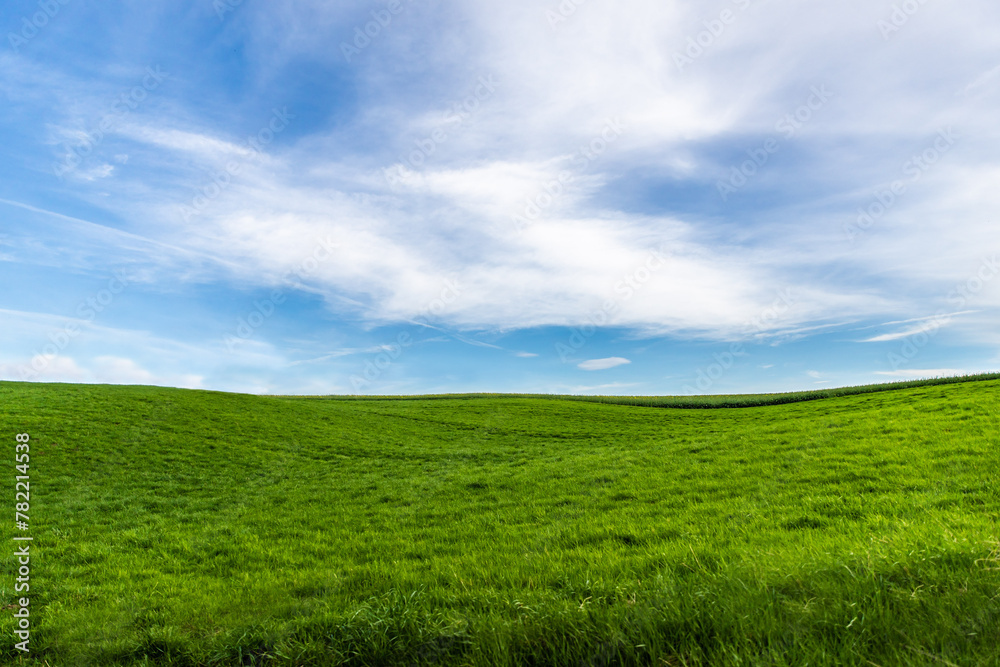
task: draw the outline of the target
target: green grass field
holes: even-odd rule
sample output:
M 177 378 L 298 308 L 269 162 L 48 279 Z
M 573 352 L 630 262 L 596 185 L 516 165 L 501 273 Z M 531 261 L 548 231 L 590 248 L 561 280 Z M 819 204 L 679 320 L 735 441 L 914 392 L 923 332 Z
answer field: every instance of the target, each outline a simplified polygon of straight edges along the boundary
M 161 388 L 0 383 L 0 442 L 5 442 L 7 503 L 0 607 L 15 608 L 14 487 L 15 433 L 30 433 L 31 654 L 15 650 L 15 618 L 0 615 L 0 660 L 3 664 L 78 665 L 1000 665 L 1000 378 L 990 375 L 947 384 L 919 383 L 885 392 L 866 389 L 800 402 L 761 398 L 714 400 L 717 405 L 760 405 L 696 410 L 679 399 L 571 399 L 566 397 L 466 396 L 387 399 L 263 397 Z

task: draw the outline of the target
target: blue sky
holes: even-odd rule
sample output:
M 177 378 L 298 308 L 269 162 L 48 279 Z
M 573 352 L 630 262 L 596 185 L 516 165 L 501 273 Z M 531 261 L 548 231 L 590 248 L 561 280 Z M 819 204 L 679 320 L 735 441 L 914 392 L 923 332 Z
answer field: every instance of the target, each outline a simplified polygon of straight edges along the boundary
M 682 394 L 796 390 L 1000 368 L 1000 126 L 1000 55 L 995 34 L 1000 6 L 986 0 L 804 3 L 789 0 L 486 2 L 219 0 L 144 3 L 10 0 L 0 8 L 0 281 L 0 380 L 154 384 L 257 393 L 425 393 L 478 391 L 632 394 Z

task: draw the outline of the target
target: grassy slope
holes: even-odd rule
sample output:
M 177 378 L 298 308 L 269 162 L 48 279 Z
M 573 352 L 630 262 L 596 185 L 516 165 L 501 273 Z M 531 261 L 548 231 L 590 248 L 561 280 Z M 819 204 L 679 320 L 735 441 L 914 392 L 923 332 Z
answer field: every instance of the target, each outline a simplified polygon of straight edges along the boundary
M 32 435 L 34 664 L 338 664 L 740 664 L 997 664 L 995 644 L 1000 628 L 997 515 L 1000 508 L 1000 381 L 989 380 L 736 410 L 655 409 L 545 398 L 370 400 L 274 398 L 150 388 L 0 383 L 0 439 L 25 431 Z M 7 546 L 0 605 L 12 603 L 13 549 Z M 13 656 L 10 617 L 0 619 L 0 656 Z
M 398 400 L 409 400 L 462 399 L 471 400 L 487 398 L 522 398 L 561 399 L 645 407 L 662 407 L 692 409 L 703 408 L 711 409 L 722 408 L 760 407 L 871 393 L 879 393 L 895 390 L 1000 379 L 1000 372 L 943 377 L 803 391 L 778 393 L 725 395 L 721 394 L 677 396 L 623 396 L 587 395 L 513 394 L 452 394 L 397 396 L 323 396 L 328 400 L 384 400 L 389 397 Z

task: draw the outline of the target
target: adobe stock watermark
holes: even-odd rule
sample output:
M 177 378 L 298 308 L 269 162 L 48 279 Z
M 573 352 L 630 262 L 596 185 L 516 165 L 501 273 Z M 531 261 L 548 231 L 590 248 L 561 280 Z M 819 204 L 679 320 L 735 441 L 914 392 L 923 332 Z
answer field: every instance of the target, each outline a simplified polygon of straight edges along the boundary
M 288 112 L 288 108 L 272 109 L 272 118 L 256 134 L 248 136 L 242 151 L 244 156 L 242 160 L 229 160 L 222 171 L 213 171 L 209 182 L 197 189 L 188 206 L 181 205 L 180 212 L 183 219 L 186 223 L 204 211 L 212 201 L 218 197 L 232 185 L 233 180 L 250 161 L 258 159 L 263 153 L 265 147 L 272 143 L 277 135 L 284 131 L 296 116 Z
M 267 299 L 253 301 L 253 309 L 244 316 L 239 318 L 232 334 L 227 334 L 224 339 L 227 350 L 231 353 L 236 351 L 238 345 L 251 339 L 257 330 L 261 328 L 277 311 L 279 306 L 285 303 L 286 297 L 282 290 L 274 289 Z M 292 277 L 297 277 L 300 283 L 315 274 L 321 264 L 329 260 L 339 245 L 328 236 L 324 239 L 317 239 L 316 245 L 311 254 L 282 276 L 281 282 L 286 285 L 294 286 L 296 282 Z
M 18 371 L 21 381 L 34 380 L 58 357 L 81 332 L 80 319 L 89 324 L 112 305 L 116 299 L 130 284 L 130 279 L 122 269 L 114 272 L 105 287 L 90 295 L 79 303 L 75 311 L 78 320 L 67 322 L 61 329 L 51 332 L 48 337 L 49 341 L 40 350 L 35 349 L 30 364 L 20 366 Z
M 998 263 L 998 257 L 995 253 L 992 257 L 985 259 L 975 273 L 963 283 L 957 284 L 947 297 L 948 303 L 958 308 L 964 308 L 970 300 L 979 295 L 985 287 L 989 283 L 1000 273 L 1000 263 Z
M 945 155 L 950 152 L 959 138 L 952 127 L 940 130 L 933 144 L 920 153 L 914 155 L 901 166 L 903 176 L 908 176 L 908 180 L 898 179 L 893 181 L 888 188 L 877 191 L 872 201 L 866 206 L 859 208 L 857 220 L 844 224 L 844 234 L 852 244 L 861 236 L 865 234 L 883 217 L 893 208 L 908 191 L 908 183 L 916 183 Z
M 442 118 L 442 123 L 436 127 L 425 137 L 414 141 L 414 148 L 405 156 L 400 156 L 399 161 L 390 167 L 383 169 L 383 173 L 389 185 L 394 186 L 410 178 L 415 170 L 422 168 L 437 151 L 439 146 L 455 136 L 455 133 L 467 123 L 486 101 L 493 97 L 499 84 L 493 75 L 479 77 L 470 94 L 449 104 Z
M 53 168 L 55 175 L 61 179 L 67 174 L 78 168 L 84 158 L 92 154 L 96 148 L 102 144 L 107 134 L 113 131 L 131 112 L 135 110 L 146 100 L 150 93 L 158 89 L 169 76 L 158 67 L 147 67 L 141 83 L 120 94 L 109 110 L 101 119 L 94 130 L 86 133 L 82 140 L 72 146 L 68 146 L 66 154 L 60 163 L 55 164 Z
M 694 384 L 685 385 L 682 390 L 689 395 L 703 394 L 710 390 L 735 364 L 737 358 L 747 354 L 744 342 L 740 340 L 732 343 L 727 352 L 713 354 L 714 363 L 697 370 Z M 795 305 L 792 290 L 788 288 L 779 293 L 774 302 L 759 315 L 743 324 L 741 332 L 744 339 L 764 332 L 789 312 Z
M 942 309 L 931 318 L 926 326 L 904 338 L 898 350 L 888 353 L 887 359 L 893 371 L 914 360 L 919 354 L 936 336 L 939 330 L 951 322 L 951 316 Z M 975 273 L 965 281 L 956 285 L 947 296 L 947 300 L 950 305 L 959 309 L 966 307 L 1000 272 L 1000 265 L 997 255 L 985 259 Z
M 888 41 L 893 35 L 901 30 L 910 20 L 913 16 L 919 12 L 928 0 L 905 0 L 903 3 L 893 5 L 891 14 L 887 20 L 881 19 L 877 22 L 877 26 L 882 36 L 884 41 Z
M 372 20 L 355 27 L 352 42 L 343 41 L 339 46 L 348 64 L 376 40 L 380 34 L 392 24 L 396 16 L 402 13 L 413 0 L 389 0 L 384 9 L 371 11 Z
M 718 17 L 703 21 L 704 29 L 696 34 L 688 36 L 685 48 L 681 51 L 674 51 L 673 60 L 679 71 L 683 71 L 704 55 L 738 18 L 738 14 L 731 9 L 724 9 L 719 13 Z M 753 4 L 753 0 L 731 0 L 741 11 L 745 11 Z
M 587 0 L 563 0 L 553 9 L 549 9 L 545 11 L 545 17 L 553 31 L 561 24 L 571 18 L 582 5 L 586 4 Z
M 16 623 L 14 633 L 21 641 L 14 644 L 14 648 L 25 653 L 30 653 L 31 613 L 30 587 L 31 583 L 31 561 L 30 544 L 25 543 L 33 541 L 33 536 L 27 534 L 31 527 L 30 486 L 30 444 L 31 438 L 28 433 L 17 433 L 15 437 L 14 459 L 16 472 L 15 479 L 15 527 L 25 534 L 13 537 L 15 543 L 23 543 L 14 554 L 18 567 L 16 571 L 17 576 L 14 591 L 26 595 L 15 600 L 17 604 L 9 605 L 18 609 L 12 613 Z
M 213 7 L 220 21 L 225 21 L 226 15 L 233 12 L 244 3 L 244 0 L 213 0 Z
M 40 0 L 37 4 L 39 10 L 30 15 L 22 16 L 20 29 L 17 33 L 12 31 L 8 33 L 8 42 L 15 53 L 20 53 L 20 49 L 37 36 L 59 13 L 63 7 L 69 4 L 71 0 Z
M 535 222 L 565 194 L 567 187 L 573 183 L 577 176 L 587 170 L 602 157 L 613 144 L 618 141 L 628 127 L 619 117 L 607 120 L 603 129 L 587 143 L 579 147 L 571 158 L 574 169 L 563 170 L 553 179 L 540 184 L 539 191 L 527 198 L 524 208 L 517 214 L 512 215 L 512 224 L 519 235 Z
M 666 265 L 667 259 L 661 249 L 650 250 L 644 263 L 632 271 L 623 275 L 621 280 L 617 281 L 613 288 L 617 297 L 606 300 L 600 308 L 587 315 L 587 323 L 573 328 L 566 342 L 557 342 L 554 348 L 562 363 L 570 363 L 574 354 L 580 351 L 600 327 L 609 325 L 623 303 L 627 302 L 651 280 L 654 274 Z
M 717 189 L 723 201 L 727 202 L 730 196 L 746 185 L 768 162 L 771 156 L 781 150 L 782 138 L 769 137 L 759 148 L 746 150 L 749 159 L 730 169 L 730 177 L 725 181 L 721 180 L 717 182 Z M 774 126 L 775 131 L 781 133 L 785 140 L 792 139 L 834 95 L 825 85 L 811 86 L 809 98 L 793 112 L 787 114 L 778 120 Z
M 411 335 L 407 332 L 402 332 L 397 335 L 395 342 L 381 346 L 381 351 L 365 362 L 362 372 L 351 376 L 350 381 L 353 388 L 356 392 L 363 391 L 379 380 L 382 376 L 403 354 L 414 342 Z M 435 327 L 429 324 L 430 317 L 439 317 L 462 296 L 462 288 L 455 276 L 444 281 L 444 285 L 438 296 L 427 304 L 413 321 L 418 324 Z

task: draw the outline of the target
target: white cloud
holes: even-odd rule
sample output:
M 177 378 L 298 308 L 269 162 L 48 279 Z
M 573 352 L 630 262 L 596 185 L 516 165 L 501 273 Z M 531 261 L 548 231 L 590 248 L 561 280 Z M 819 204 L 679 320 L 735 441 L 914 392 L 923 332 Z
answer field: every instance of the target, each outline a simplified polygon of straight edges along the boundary
M 592 386 L 575 386 L 571 388 L 569 393 L 576 394 L 592 394 L 597 393 L 608 394 L 611 390 L 617 395 L 623 395 L 619 390 L 634 387 L 641 386 L 641 383 L 627 383 L 615 382 Z M 562 389 L 555 389 L 550 391 L 541 393 L 561 393 Z
M 154 380 L 154 375 L 140 366 L 130 359 L 111 356 L 101 356 L 94 359 L 94 375 L 100 382 L 114 384 L 151 384 Z
M 39 354 L 27 359 L 4 363 L 0 363 L 0 379 L 15 381 L 23 381 L 29 379 L 42 382 L 81 382 L 86 380 L 87 374 L 73 359 L 64 356 Z
M 611 357 L 608 358 L 588 360 L 578 364 L 578 368 L 588 371 L 604 370 L 631 363 L 629 359 L 618 357 Z
M 253 150 L 245 145 L 237 144 L 202 133 L 137 123 L 130 123 L 121 127 L 119 133 L 134 140 L 158 146 L 167 150 L 191 154 L 206 161 L 216 162 L 228 159 L 247 159 L 255 155 Z
M 886 376 L 918 379 L 925 378 L 933 378 L 966 375 L 969 372 L 959 369 L 901 369 L 893 371 L 880 371 L 875 374 Z
M 995 86 L 995 44 L 969 17 L 996 15 L 995 4 L 972 1 L 963 13 L 928 4 L 888 45 L 876 28 L 886 8 L 855 0 L 820 8 L 787 2 L 754 3 L 683 72 L 673 58 L 719 12 L 703 3 L 647 0 L 584 4 L 554 29 L 537 3 L 515 0 L 505 3 L 441 3 L 432 11 L 412 6 L 357 61 L 359 113 L 341 128 L 274 143 L 186 225 L 177 213 L 208 180 L 201 167 L 247 156 L 227 125 L 198 127 L 187 115 L 144 109 L 116 132 L 152 154 L 175 179 L 151 190 L 138 180 L 106 179 L 112 211 L 137 222 L 153 240 L 160 284 L 188 281 L 272 284 L 312 255 L 317 238 L 333 237 L 339 249 L 304 279 L 303 288 L 325 297 L 333 310 L 350 310 L 366 326 L 416 319 L 429 311 L 449 327 L 504 330 L 545 325 L 583 325 L 604 312 L 608 323 L 646 333 L 723 338 L 744 336 L 744 325 L 766 311 L 778 291 L 794 286 L 796 305 L 758 333 L 811 334 L 829 322 L 935 312 L 955 285 L 975 274 L 983 248 L 994 248 L 997 189 L 995 107 L 954 94 L 957 79 L 978 95 Z M 248 57 L 262 68 L 256 84 L 263 89 L 279 63 L 306 56 L 344 64 L 336 44 L 366 12 L 359 4 L 280 3 L 247 9 Z M 769 164 L 749 187 L 773 180 L 782 193 L 806 193 L 764 213 L 714 201 L 701 212 L 688 201 L 729 171 L 715 154 L 723 144 L 740 158 L 775 132 L 775 120 L 799 107 L 813 85 L 828 85 L 835 97 L 793 139 L 806 164 Z M 857 244 L 849 244 L 841 231 L 885 184 L 900 176 L 900 165 L 949 124 L 964 138 L 909 189 Z M 483 75 L 496 75 L 497 92 L 404 182 L 391 187 L 381 171 L 414 148 L 441 111 Z M 566 169 L 573 181 L 518 235 L 511 221 Z M 397 67 L 426 34 L 440 34 L 432 57 L 421 60 L 428 86 L 396 85 L 414 71 Z M 597 157 L 578 167 L 579 152 L 614 118 L 622 118 L 623 132 Z M 662 248 L 670 259 L 636 290 L 622 282 L 642 268 L 651 248 Z M 102 95 L 59 81 L 86 110 L 102 109 Z M 107 232 L 114 251 L 137 251 L 141 239 Z M 869 338 L 867 342 L 892 341 L 929 329 L 913 328 Z M 1000 292 L 984 290 L 976 307 L 1000 306 Z M 351 150 L 358 135 L 376 147 L 361 157 Z M 857 62 L 884 76 L 857 76 Z M 655 177 L 643 189 L 629 190 L 633 180 Z M 443 294 L 449 280 L 457 282 L 459 294 Z
M 168 386 L 186 388 L 202 388 L 205 377 L 193 374 L 173 374 L 157 375 L 148 371 L 131 359 L 104 355 L 92 359 L 89 364 L 82 365 L 74 358 L 63 355 L 36 355 L 30 359 L 0 364 L 0 379 L 16 381 L 84 383 L 117 384 L 138 384 Z
M 641 164 L 686 177 L 714 174 L 720 169 L 699 155 L 695 140 L 774 131 L 774 120 L 798 107 L 813 85 L 829 84 L 836 98 L 805 131 L 847 141 L 860 132 L 929 133 L 925 115 L 944 118 L 950 110 L 939 96 L 893 79 L 874 91 L 868 78 L 857 79 L 845 53 L 890 68 L 896 66 L 875 26 L 883 12 L 859 0 L 820 13 L 793 6 L 761 6 L 745 12 L 686 72 L 679 71 L 672 57 L 715 13 L 696 3 L 632 0 L 617 6 L 584 5 L 554 30 L 538 7 L 525 2 L 445 6 L 438 18 L 462 58 L 435 60 L 438 99 L 390 85 L 391 76 L 366 91 L 369 113 L 358 125 L 374 122 L 392 150 L 381 165 L 364 167 L 330 158 L 315 147 L 338 144 L 339 135 L 315 137 L 268 157 L 267 167 L 254 163 L 190 225 L 176 226 L 176 199 L 161 202 L 161 228 L 178 230 L 170 241 L 217 258 L 244 280 L 270 281 L 306 258 L 316 235 L 335 236 L 341 252 L 311 275 L 308 288 L 328 297 L 332 307 L 357 309 L 372 324 L 412 319 L 427 311 L 452 275 L 463 285 L 461 296 L 439 310 L 440 319 L 455 327 L 508 329 L 546 325 L 581 325 L 609 299 L 618 299 L 613 323 L 650 333 L 731 338 L 769 305 L 775 292 L 794 284 L 801 293 L 795 308 L 764 330 L 804 330 L 822 320 L 870 317 L 880 312 L 909 312 L 914 304 L 891 284 L 878 291 L 832 282 L 802 267 L 843 261 L 857 273 L 884 272 L 887 262 L 900 277 L 956 276 L 954 256 L 993 228 L 971 222 L 987 191 L 955 177 L 945 161 L 918 184 L 923 192 L 949 191 L 959 198 L 966 232 L 938 267 L 912 263 L 929 241 L 918 233 L 853 248 L 839 234 L 844 219 L 823 220 L 813 212 L 791 211 L 786 225 L 780 215 L 728 238 L 697 216 L 627 213 L 592 204 L 620 173 Z M 497 92 L 409 178 L 391 188 L 381 173 L 426 133 L 429 118 L 484 74 L 496 74 Z M 520 235 L 510 220 L 574 162 L 573 156 L 613 117 L 621 117 L 627 129 L 600 157 L 574 173 L 573 183 Z M 135 124 L 126 128 L 133 138 L 179 154 L 199 154 L 216 159 L 239 153 L 240 147 L 210 132 Z M 280 41 L 284 49 L 309 51 L 350 12 L 309 6 L 281 19 L 296 39 L 267 27 L 267 39 Z M 416 11 L 401 18 L 365 61 L 373 70 L 409 46 L 404 36 L 421 31 L 428 16 Z M 667 248 L 671 264 L 624 300 L 615 289 L 624 274 L 638 267 L 649 247 Z M 926 196 L 903 199 L 875 231 L 894 229 L 895 219 L 925 210 Z M 937 38 L 945 42 L 966 24 L 943 15 Z M 798 27 L 787 43 L 767 39 L 789 19 Z M 846 171 L 833 154 L 816 167 L 825 175 Z M 862 204 L 879 182 L 895 174 L 874 173 L 861 189 Z M 877 99 L 864 115 L 847 113 L 854 98 Z M 916 47 L 899 35 L 896 48 L 911 56 Z M 795 53 L 811 54 L 801 68 L 788 65 Z M 920 19 L 936 21 L 942 13 L 927 7 Z M 857 24 L 868 20 L 871 34 L 858 34 Z M 812 73 L 817 62 L 826 63 L 822 77 Z M 970 58 L 976 58 L 975 45 L 964 44 Z
M 70 172 L 73 177 L 81 179 L 85 181 L 94 181 L 106 178 L 110 176 L 114 173 L 115 168 L 112 164 L 102 163 L 86 169 L 78 169 Z
M 930 322 L 913 327 L 900 331 L 880 335 L 860 341 L 869 343 L 876 342 L 886 342 L 906 338 L 918 334 L 932 332 L 948 325 L 951 321 L 947 316 L 940 319 L 936 319 Z

